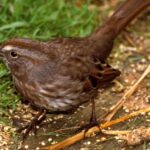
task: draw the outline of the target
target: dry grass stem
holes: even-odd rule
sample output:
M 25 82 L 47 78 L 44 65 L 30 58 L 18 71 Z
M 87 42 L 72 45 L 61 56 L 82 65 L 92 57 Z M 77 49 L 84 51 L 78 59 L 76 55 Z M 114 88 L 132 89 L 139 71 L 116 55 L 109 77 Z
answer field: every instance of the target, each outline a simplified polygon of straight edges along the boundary
M 134 92 L 137 88 L 138 86 L 148 74 L 150 71 L 150 65 L 149 65 L 144 72 L 137 82 L 129 89 L 117 103 L 117 105 L 116 103 L 113 107 L 112 106 L 110 111 L 104 119 L 104 121 L 110 121 L 112 118 L 123 105 Z
M 69 146 L 76 143 L 77 142 L 83 139 L 84 137 L 84 132 L 85 131 L 81 132 L 71 137 L 70 137 L 63 141 L 49 147 L 45 147 L 44 149 L 51 150 L 59 150 Z M 119 123 L 127 120 L 133 117 L 137 116 L 142 113 L 150 112 L 150 107 L 148 108 L 139 110 L 139 111 L 134 112 L 130 114 L 117 119 L 113 120 L 112 121 L 101 124 L 100 123 L 100 128 L 103 129 Z M 92 128 L 87 131 L 89 132 L 86 132 L 85 137 L 89 137 L 95 133 L 98 133 L 99 132 L 99 128 L 97 127 L 92 127 Z

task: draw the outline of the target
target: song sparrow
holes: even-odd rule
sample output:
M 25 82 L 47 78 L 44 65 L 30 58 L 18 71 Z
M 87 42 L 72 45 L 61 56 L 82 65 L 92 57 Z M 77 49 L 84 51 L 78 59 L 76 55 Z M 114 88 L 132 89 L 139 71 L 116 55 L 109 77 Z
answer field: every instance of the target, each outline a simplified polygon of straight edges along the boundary
M 13 39 L 8 41 L 1 46 L 0 54 L 11 71 L 13 80 L 17 90 L 21 93 L 23 97 L 34 105 L 38 107 L 43 110 L 45 109 L 51 112 L 58 111 L 66 111 L 74 108 L 85 102 L 95 98 L 98 92 L 98 88 L 99 88 L 109 83 L 121 73 L 118 70 L 114 69 L 109 65 L 105 62 L 111 51 L 113 46 L 113 42 L 117 35 L 125 28 L 128 23 L 146 7 L 150 4 L 150 0 L 126 0 L 116 11 L 104 25 L 95 32 L 89 36 L 84 38 L 68 38 L 54 39 L 50 41 L 46 42 L 36 41 L 28 39 Z M 44 110 L 44 114 L 47 112 Z M 92 117 L 96 115 L 92 115 Z M 93 107 L 94 109 L 94 102 Z

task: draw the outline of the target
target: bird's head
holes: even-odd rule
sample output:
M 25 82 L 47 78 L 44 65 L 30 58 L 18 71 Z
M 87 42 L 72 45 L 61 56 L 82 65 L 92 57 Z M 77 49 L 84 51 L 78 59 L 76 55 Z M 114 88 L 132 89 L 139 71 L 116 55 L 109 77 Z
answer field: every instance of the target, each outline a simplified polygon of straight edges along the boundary
M 54 58 L 55 57 L 53 53 L 49 54 L 49 52 L 48 45 L 44 42 L 35 41 L 27 39 L 13 39 L 4 43 L 0 48 L 0 58 L 1 56 L 4 60 L 6 64 L 13 74 L 14 73 L 19 72 L 24 70 L 28 71 L 34 67 L 46 63 L 44 62 L 52 61 Z

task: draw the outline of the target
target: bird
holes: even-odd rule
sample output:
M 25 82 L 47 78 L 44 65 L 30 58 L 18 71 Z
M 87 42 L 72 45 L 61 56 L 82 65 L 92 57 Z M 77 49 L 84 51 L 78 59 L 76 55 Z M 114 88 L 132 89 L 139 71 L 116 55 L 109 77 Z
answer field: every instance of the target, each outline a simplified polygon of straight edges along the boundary
M 67 38 L 57 38 L 44 42 L 30 39 L 18 38 L 11 39 L 2 44 L 0 48 L 0 55 L 10 70 L 14 84 L 19 93 L 34 106 L 36 106 L 40 111 L 31 122 L 29 125 L 25 126 L 26 130 L 25 136 L 28 134 L 35 123 L 43 119 L 47 112 L 62 112 L 70 111 L 77 108 L 80 105 L 88 101 L 92 101 L 92 110 L 90 122 L 93 126 L 97 123 L 95 109 L 95 105 L 94 100 L 98 94 L 98 89 L 106 85 L 111 83 L 116 77 L 120 75 L 120 71 L 111 67 L 108 63 L 107 60 L 113 48 L 113 44 L 116 38 L 123 29 L 143 10 L 150 5 L 150 0 L 142 1 L 144 0 L 125 0 L 107 21 L 100 27 L 94 32 L 90 35 L 85 37 Z

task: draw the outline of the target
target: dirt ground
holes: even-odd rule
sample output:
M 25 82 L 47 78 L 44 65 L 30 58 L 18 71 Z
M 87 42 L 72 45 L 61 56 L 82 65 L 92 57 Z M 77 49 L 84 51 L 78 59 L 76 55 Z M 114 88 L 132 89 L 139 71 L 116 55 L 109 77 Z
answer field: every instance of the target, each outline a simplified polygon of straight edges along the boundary
M 120 77 L 111 86 L 106 89 L 100 89 L 99 96 L 96 100 L 96 113 L 98 118 L 101 119 L 104 114 L 106 114 L 110 107 L 116 103 L 123 95 L 128 88 L 140 77 L 146 68 L 150 61 L 150 15 L 149 17 L 150 11 L 146 11 L 127 28 L 127 31 L 124 31 L 117 40 L 112 54 L 109 60 L 110 64 L 115 68 L 118 68 L 122 73 Z M 79 107 L 79 109 L 72 114 L 47 114 L 46 120 L 40 127 L 37 131 L 37 135 L 30 135 L 21 146 L 21 149 L 37 150 L 43 147 L 52 145 L 61 141 L 75 134 L 75 130 L 74 128 L 88 122 L 91 110 L 90 103 L 87 103 Z M 127 145 L 124 140 L 118 140 L 117 136 L 100 135 L 98 133 L 97 135 L 83 140 L 71 146 L 66 148 L 66 150 L 111 150 L 146 150 L 150 149 L 150 143 L 147 141 L 145 141 L 140 144 L 133 146 Z M 148 75 L 143 81 L 140 85 L 136 91 L 128 100 L 114 118 L 117 118 L 143 108 L 150 107 L 150 75 Z M 111 127 L 112 130 L 132 130 L 143 126 L 147 128 L 150 127 L 149 123 L 150 121 L 150 113 L 134 117 L 134 118 L 124 122 Z M 16 116 L 20 115 L 24 120 L 28 120 L 37 112 L 32 110 L 31 110 L 30 106 L 23 104 L 15 113 L 14 125 L 18 126 Z M 103 138 L 107 139 L 103 142 L 99 141 Z

